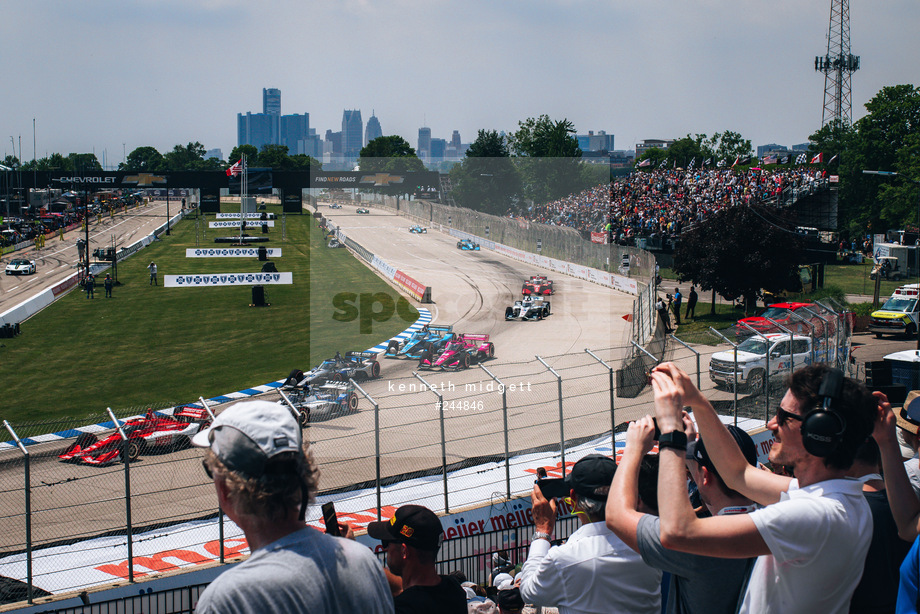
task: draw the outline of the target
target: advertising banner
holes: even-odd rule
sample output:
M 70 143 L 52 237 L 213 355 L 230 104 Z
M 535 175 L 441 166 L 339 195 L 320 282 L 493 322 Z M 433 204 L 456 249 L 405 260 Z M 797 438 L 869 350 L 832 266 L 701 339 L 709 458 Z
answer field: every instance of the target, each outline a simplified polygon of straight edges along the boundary
M 219 221 L 209 222 L 209 228 L 239 228 L 243 222 L 239 221 L 233 221 L 228 220 L 224 221 Z M 245 223 L 247 227 L 263 226 L 274 227 L 274 221 L 254 220 L 246 220 Z
M 196 287 L 219 286 L 244 286 L 274 284 L 281 284 L 288 285 L 293 284 L 292 272 L 277 272 L 273 273 L 232 273 L 210 274 L 176 275 L 164 275 L 164 287 Z
M 592 231 L 590 234 L 591 242 L 601 244 L 607 244 L 608 233 L 604 232 L 598 232 Z
M 243 214 L 247 220 L 254 219 L 260 219 L 262 215 L 267 215 L 266 219 L 275 219 L 274 213 L 267 213 L 252 212 Z M 240 213 L 217 213 L 215 216 L 216 219 L 240 219 L 241 215 Z
M 259 254 L 259 249 L 265 249 L 267 258 L 281 257 L 282 253 L 281 248 L 186 248 L 186 258 L 199 257 L 246 257 L 257 258 Z
M 421 300 L 425 292 L 425 286 L 402 272 L 397 270 L 394 276 L 394 281 L 404 288 L 418 300 Z

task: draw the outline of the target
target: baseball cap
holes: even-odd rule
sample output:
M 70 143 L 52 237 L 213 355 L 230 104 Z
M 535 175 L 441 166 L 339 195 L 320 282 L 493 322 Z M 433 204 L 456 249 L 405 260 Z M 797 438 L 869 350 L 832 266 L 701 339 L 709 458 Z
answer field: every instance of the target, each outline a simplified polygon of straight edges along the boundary
M 498 573 L 494 578 L 492 584 L 495 587 L 501 589 L 505 583 L 513 583 L 513 578 L 510 574 L 506 573 Z
M 372 538 L 384 541 L 397 541 L 421 550 L 436 552 L 440 547 L 443 537 L 443 530 L 440 520 L 435 513 L 423 506 L 417 505 L 405 505 L 398 508 L 390 520 L 368 523 L 367 532 Z
M 196 434 L 192 439 L 192 444 L 198 447 L 208 448 L 231 470 L 251 478 L 260 478 L 265 474 L 266 466 L 271 460 L 284 453 L 303 454 L 301 429 L 298 422 L 287 408 L 279 404 L 266 401 L 248 401 L 235 404 L 222 412 L 209 427 Z
M 727 425 L 727 429 L 732 436 L 748 463 L 757 467 L 757 457 L 756 446 L 749 434 L 742 429 L 734 425 Z M 718 474 L 701 438 L 687 444 L 686 458 L 695 461 L 709 470 Z
M 616 469 L 616 462 L 611 458 L 602 455 L 592 454 L 584 457 L 575 463 L 571 471 L 565 478 L 566 485 L 580 495 L 599 501 L 606 501 Z

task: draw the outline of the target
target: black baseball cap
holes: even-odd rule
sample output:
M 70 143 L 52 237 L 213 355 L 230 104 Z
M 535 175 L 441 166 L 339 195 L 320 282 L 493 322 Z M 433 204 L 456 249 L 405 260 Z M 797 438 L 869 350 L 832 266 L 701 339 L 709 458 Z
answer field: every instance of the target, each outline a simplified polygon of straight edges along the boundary
M 388 521 L 370 522 L 367 528 L 367 532 L 372 538 L 384 541 L 393 541 L 402 543 L 424 551 L 437 552 L 443 539 L 443 529 L 440 520 L 436 514 L 424 506 L 414 505 L 404 505 L 397 509 L 392 518 Z
M 613 478 L 617 467 L 616 463 L 612 458 L 597 454 L 593 454 L 584 457 L 575 463 L 571 471 L 565 478 L 565 484 L 579 495 L 598 501 L 606 501 Z
M 757 457 L 756 446 L 749 434 L 742 429 L 734 425 L 727 425 L 727 429 L 734 439 L 748 463 L 757 467 Z M 705 448 L 704 443 L 700 437 L 695 441 L 687 444 L 686 458 L 695 461 L 718 475 L 718 472 L 715 467 Z
M 500 589 L 497 594 L 496 598 L 497 604 L 502 609 L 511 612 L 519 612 L 524 608 L 525 603 L 518 587 L 507 589 Z

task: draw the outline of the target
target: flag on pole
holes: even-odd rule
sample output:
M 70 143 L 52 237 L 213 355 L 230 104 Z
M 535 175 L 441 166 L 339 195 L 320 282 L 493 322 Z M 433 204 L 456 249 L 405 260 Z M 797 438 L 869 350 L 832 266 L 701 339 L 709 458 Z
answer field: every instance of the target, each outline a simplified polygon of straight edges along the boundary
M 795 164 L 805 164 L 807 160 L 807 155 L 804 153 L 800 154 L 796 157 L 796 159 Z
M 749 155 L 747 155 L 743 157 L 738 161 L 739 164 L 744 165 L 750 164 L 753 158 Z
M 821 164 L 823 160 L 823 153 L 819 153 L 817 154 L 811 158 L 810 164 Z
M 788 164 L 791 160 L 791 156 L 787 154 L 778 159 L 778 163 L 783 165 Z
M 226 175 L 229 177 L 235 177 L 242 173 L 242 158 L 238 162 L 229 167 L 226 171 Z
M 829 161 L 828 159 L 827 165 L 830 165 L 834 163 L 838 159 L 838 155 L 836 153 Z
M 692 158 L 688 166 L 688 170 L 692 170 L 695 166 L 695 158 L 696 157 Z
M 763 165 L 774 164 L 778 163 L 777 162 L 777 156 L 775 155 L 768 155 L 763 157 L 762 162 Z
M 659 166 L 659 168 L 665 168 L 667 164 L 668 160 L 667 156 L 666 158 L 663 159 Z
M 651 164 L 651 158 L 647 158 L 643 160 L 638 164 L 638 167 L 642 168 L 649 167 Z
M 721 168 L 725 166 L 726 160 L 724 159 L 720 159 L 717 164 L 717 167 Z
M 712 158 L 710 157 L 704 160 L 702 164 L 704 166 L 702 167 L 709 166 L 712 164 Z
M 737 165 L 738 165 L 740 160 L 740 156 L 736 156 L 736 158 L 734 162 L 732 163 L 731 168 L 733 168 Z

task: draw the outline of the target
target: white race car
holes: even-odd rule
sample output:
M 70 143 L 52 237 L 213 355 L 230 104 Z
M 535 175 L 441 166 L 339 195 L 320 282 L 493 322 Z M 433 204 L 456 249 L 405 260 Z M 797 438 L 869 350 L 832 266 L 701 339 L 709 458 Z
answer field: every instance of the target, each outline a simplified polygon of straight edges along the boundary
M 36 273 L 36 267 L 35 262 L 25 259 L 13 259 L 6 267 L 5 271 L 6 275 L 30 275 Z
M 521 300 L 515 301 L 514 305 L 506 308 L 505 317 L 506 320 L 518 319 L 525 320 L 541 320 L 550 315 L 551 309 L 550 302 L 540 297 L 535 297 L 528 295 Z

